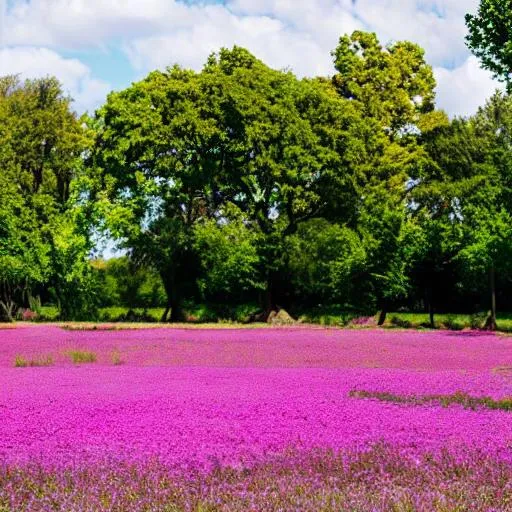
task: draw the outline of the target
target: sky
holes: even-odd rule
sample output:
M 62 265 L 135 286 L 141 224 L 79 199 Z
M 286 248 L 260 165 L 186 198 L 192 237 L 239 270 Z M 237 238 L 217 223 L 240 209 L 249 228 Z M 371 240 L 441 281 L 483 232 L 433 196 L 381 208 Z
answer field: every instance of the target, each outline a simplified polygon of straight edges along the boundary
M 187 0 L 0 0 L 0 75 L 18 73 L 25 77 L 56 75 L 74 100 L 76 110 L 93 112 L 104 100 L 109 91 L 121 89 L 144 77 L 150 70 L 176 64 L 199 70 L 210 53 L 222 47 L 244 46 L 273 68 L 291 68 L 299 76 L 330 75 L 334 72 L 330 53 L 336 46 L 340 36 L 358 29 L 375 31 L 383 44 L 409 39 L 425 48 L 428 62 L 433 66 L 438 84 L 438 105 L 452 116 L 473 114 L 499 86 L 466 49 L 464 14 L 477 10 L 478 0 Z

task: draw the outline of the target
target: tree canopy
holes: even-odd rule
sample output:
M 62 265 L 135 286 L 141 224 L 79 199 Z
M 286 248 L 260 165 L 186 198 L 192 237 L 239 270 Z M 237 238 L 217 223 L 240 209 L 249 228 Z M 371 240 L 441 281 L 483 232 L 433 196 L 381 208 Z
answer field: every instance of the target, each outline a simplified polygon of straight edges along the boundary
M 332 54 L 335 72 L 331 77 L 298 78 L 289 70 L 274 70 L 245 49 L 236 46 L 211 54 L 199 72 L 176 66 L 154 72 L 122 91 L 112 92 L 93 118 L 79 118 L 56 78 L 23 81 L 11 76 L 0 79 L 0 296 L 0 317 L 10 320 L 39 301 L 57 304 L 61 318 L 94 318 L 99 306 L 136 308 L 163 307 L 162 320 L 185 321 L 191 303 L 208 303 L 225 312 L 241 306 L 252 308 L 251 318 L 265 319 L 282 307 L 294 312 L 328 306 L 365 313 L 380 311 L 379 323 L 384 322 L 387 311 L 398 308 L 429 311 L 433 326 L 435 311 L 492 309 L 487 326 L 496 327 L 496 306 L 510 307 L 510 267 L 512 103 L 509 94 L 497 93 L 471 118 L 451 120 L 436 107 L 434 74 L 421 47 L 405 40 L 383 46 L 375 34 L 358 31 L 341 37 Z M 482 1 L 478 16 L 468 16 L 469 43 L 488 68 L 507 81 L 508 21 L 502 17 L 501 2 Z M 105 239 L 124 251 L 122 258 L 106 261 L 98 258 L 95 245 Z
M 477 57 L 481 60 L 482 66 L 492 72 L 495 77 L 506 83 L 508 90 L 512 92 L 512 18 L 510 14 L 512 9 L 512 4 L 510 0 L 481 0 L 477 14 L 466 14 L 466 22 L 469 32 L 466 39 L 468 46 Z

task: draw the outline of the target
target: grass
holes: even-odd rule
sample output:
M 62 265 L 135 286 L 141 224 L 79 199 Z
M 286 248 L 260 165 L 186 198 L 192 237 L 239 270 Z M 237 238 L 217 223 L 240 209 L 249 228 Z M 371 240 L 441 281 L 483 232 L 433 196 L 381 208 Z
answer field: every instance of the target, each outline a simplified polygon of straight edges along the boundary
M 117 349 L 113 351 L 112 350 L 111 357 L 112 364 L 116 366 L 124 364 L 124 361 L 122 360 L 120 352 Z
M 27 360 L 24 356 L 18 355 L 15 358 L 14 366 L 17 368 L 34 367 L 47 367 L 52 366 L 54 362 L 52 356 L 41 356 L 40 358 Z
M 426 511 L 436 512 L 510 510 L 512 505 L 511 470 L 508 462 L 482 453 L 475 452 L 461 458 L 445 450 L 437 456 L 428 453 L 418 457 L 401 453 L 398 448 L 380 444 L 360 453 L 340 452 L 319 449 L 308 453 L 290 451 L 249 466 L 238 468 L 222 467 L 210 472 L 194 472 L 175 474 L 157 463 L 143 465 L 118 462 L 81 467 L 72 465 L 62 468 L 44 467 L 35 463 L 22 467 L 0 466 L 0 511 L 69 510 L 163 511 L 172 512 L 190 511 L 209 512 L 224 510 L 239 512 L 250 510 L 300 510 L 305 512 L 330 511 L 347 512 L 372 510 L 401 512 Z
M 77 350 L 69 352 L 69 354 L 73 363 L 75 364 L 92 363 L 97 362 L 97 357 L 95 353 L 87 351 L 82 351 Z
M 111 324 L 103 324 L 92 322 L 69 322 L 56 324 L 63 329 L 71 331 L 88 331 L 92 330 L 107 331 L 139 330 L 152 329 L 177 329 L 200 330 L 245 329 L 276 328 L 276 327 L 266 323 L 243 324 L 231 323 L 176 323 L 142 323 L 126 322 Z
M 67 322 L 62 325 L 72 330 L 85 329 L 115 329 L 155 327 L 168 326 L 168 324 L 159 324 L 164 308 L 133 309 L 134 319 L 129 318 L 129 307 L 109 307 L 100 309 L 99 318 L 89 322 Z M 188 311 L 191 322 L 183 324 L 173 324 L 174 327 L 227 328 L 231 327 L 238 328 L 247 326 L 243 323 L 247 316 L 246 312 L 258 307 L 254 305 L 243 305 L 235 308 L 233 321 L 227 321 L 215 316 L 212 311 L 205 306 L 198 305 L 190 308 Z M 299 319 L 302 323 L 338 327 L 359 327 L 351 325 L 354 320 L 365 315 L 345 311 L 337 306 L 314 308 L 299 315 Z M 467 328 L 481 328 L 485 322 L 486 314 L 482 313 L 476 315 L 464 314 L 443 314 L 435 314 L 435 328 L 455 330 L 461 330 Z M 425 313 L 394 312 L 388 314 L 385 326 L 399 328 L 430 328 L 429 314 Z M 512 332 L 512 313 L 501 313 L 497 315 L 498 330 L 504 332 Z M 40 321 L 54 322 L 58 320 L 58 309 L 53 306 L 42 306 Z M 261 327 L 267 324 L 250 324 L 250 327 Z M 109 323 L 108 327 L 100 324 Z M 14 327 L 14 325 L 8 325 L 4 327 Z
M 484 326 L 488 314 L 482 312 L 474 315 L 466 314 L 437 314 L 434 316 L 435 328 L 442 329 L 456 330 L 469 329 L 478 329 Z M 407 313 L 401 312 L 389 314 L 385 325 L 391 327 L 412 328 L 430 328 L 430 321 L 428 313 Z M 498 313 L 497 320 L 498 330 L 502 332 L 512 332 L 512 313 Z
M 446 395 L 406 396 L 400 395 L 396 395 L 392 393 L 383 392 L 355 391 L 350 392 L 349 396 L 353 398 L 364 399 L 373 399 L 386 402 L 409 405 L 428 405 L 433 404 L 445 407 L 456 404 L 468 409 L 475 410 L 480 408 L 494 410 L 512 411 L 512 398 L 506 398 L 495 400 L 489 397 L 474 397 L 462 392 Z

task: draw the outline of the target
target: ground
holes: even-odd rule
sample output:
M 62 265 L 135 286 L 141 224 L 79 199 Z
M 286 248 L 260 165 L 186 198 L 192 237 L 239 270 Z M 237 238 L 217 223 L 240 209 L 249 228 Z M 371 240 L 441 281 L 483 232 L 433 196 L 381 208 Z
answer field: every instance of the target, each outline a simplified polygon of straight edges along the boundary
M 222 329 L 67 330 L 47 325 L 0 330 L 0 464 L 0 510 L 389 510 L 392 506 L 399 510 L 508 510 L 512 510 L 512 417 L 506 398 L 512 396 L 512 338 L 474 332 L 437 332 L 323 329 L 319 328 Z

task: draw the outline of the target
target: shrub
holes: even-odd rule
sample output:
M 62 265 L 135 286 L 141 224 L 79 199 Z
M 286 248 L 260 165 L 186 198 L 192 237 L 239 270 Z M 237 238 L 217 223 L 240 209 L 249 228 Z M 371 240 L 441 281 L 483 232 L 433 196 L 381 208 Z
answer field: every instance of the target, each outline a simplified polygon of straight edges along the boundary
M 22 318 L 23 321 L 27 321 L 28 322 L 36 320 L 39 316 L 37 312 L 30 309 L 24 309 L 21 314 Z
M 411 322 L 396 315 L 392 315 L 394 316 L 391 316 L 390 321 L 391 325 L 401 328 L 410 328 L 413 326 Z
M 369 317 L 359 317 L 355 318 L 350 321 L 349 325 L 353 326 L 362 327 L 375 327 L 377 324 L 375 317 L 371 316 L 367 316 Z
M 484 312 L 479 312 L 481 313 L 476 313 L 471 315 L 470 320 L 470 327 L 473 329 L 483 329 L 488 316 L 488 314 Z
M 446 329 L 453 330 L 460 330 L 464 329 L 465 326 L 463 322 L 454 315 L 448 315 L 445 320 L 444 319 L 443 325 Z
M 97 358 L 95 353 L 87 351 L 71 351 L 70 354 L 73 363 L 77 364 L 84 363 L 92 363 L 96 362 Z

